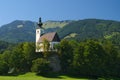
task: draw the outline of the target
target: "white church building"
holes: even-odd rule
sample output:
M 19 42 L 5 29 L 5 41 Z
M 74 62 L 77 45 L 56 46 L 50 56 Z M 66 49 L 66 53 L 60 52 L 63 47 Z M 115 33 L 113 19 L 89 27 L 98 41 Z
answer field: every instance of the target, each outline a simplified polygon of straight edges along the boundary
M 56 32 L 44 33 L 43 34 L 44 30 L 42 27 L 42 24 L 41 19 L 40 17 L 38 25 L 36 29 L 36 52 L 43 52 L 44 51 L 43 46 L 43 41 L 46 40 L 48 41 L 50 46 L 49 47 L 49 51 L 55 51 L 57 50 L 53 47 L 60 42 L 60 39 L 57 33 Z

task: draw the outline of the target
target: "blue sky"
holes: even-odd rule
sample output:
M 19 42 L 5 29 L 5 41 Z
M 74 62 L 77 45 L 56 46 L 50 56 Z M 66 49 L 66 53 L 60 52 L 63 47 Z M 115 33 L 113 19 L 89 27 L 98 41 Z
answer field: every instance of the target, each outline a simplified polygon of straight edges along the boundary
M 0 26 L 4 24 L 6 24 L 15 20 L 25 20 L 38 21 L 38 19 L 41 15 L 43 21 L 52 20 L 73 20 L 86 19 L 91 18 L 104 19 L 115 20 L 120 21 L 120 0 L 0 0 Z

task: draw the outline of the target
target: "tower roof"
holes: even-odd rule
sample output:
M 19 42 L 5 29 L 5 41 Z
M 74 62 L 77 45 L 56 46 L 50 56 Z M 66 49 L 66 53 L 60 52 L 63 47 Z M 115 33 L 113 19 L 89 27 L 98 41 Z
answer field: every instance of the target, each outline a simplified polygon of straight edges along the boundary
M 37 28 L 40 27 L 38 28 L 42 28 L 43 22 L 42 24 L 41 18 L 40 16 L 39 21 L 37 24 Z

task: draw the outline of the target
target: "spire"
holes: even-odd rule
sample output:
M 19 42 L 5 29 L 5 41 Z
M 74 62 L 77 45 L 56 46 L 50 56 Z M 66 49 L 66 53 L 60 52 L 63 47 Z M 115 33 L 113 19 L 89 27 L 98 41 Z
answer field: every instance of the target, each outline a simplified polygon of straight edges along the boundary
M 39 20 L 38 25 L 37 23 L 38 27 L 42 28 L 43 22 L 42 24 L 41 18 L 40 16 Z

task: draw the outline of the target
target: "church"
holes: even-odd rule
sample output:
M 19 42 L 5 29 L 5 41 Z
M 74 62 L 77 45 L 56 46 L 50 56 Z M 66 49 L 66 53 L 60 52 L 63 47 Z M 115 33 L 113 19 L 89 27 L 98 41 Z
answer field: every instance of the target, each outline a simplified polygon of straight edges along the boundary
M 57 33 L 56 32 L 44 33 L 44 28 L 42 26 L 41 18 L 39 18 L 39 21 L 37 25 L 36 32 L 36 52 L 43 52 L 44 50 L 43 45 L 44 47 L 43 42 L 45 40 L 47 40 L 49 43 L 49 51 L 57 51 L 54 46 L 60 42 L 60 39 Z

